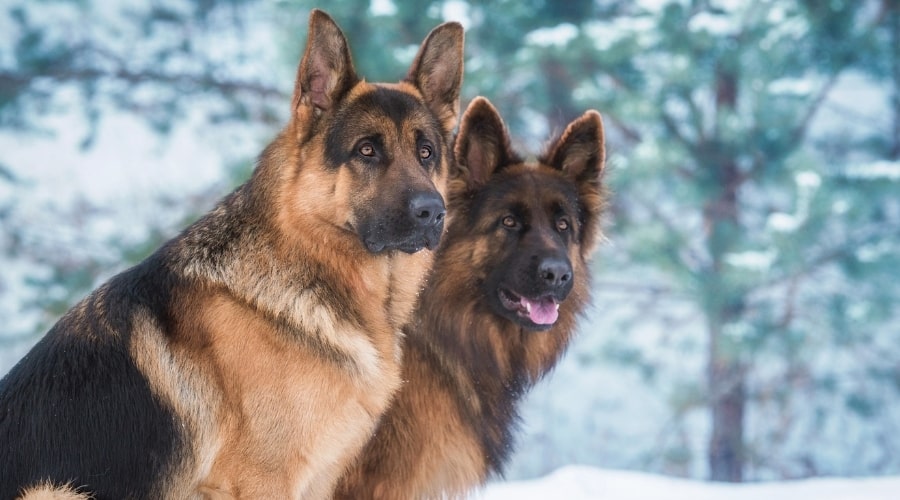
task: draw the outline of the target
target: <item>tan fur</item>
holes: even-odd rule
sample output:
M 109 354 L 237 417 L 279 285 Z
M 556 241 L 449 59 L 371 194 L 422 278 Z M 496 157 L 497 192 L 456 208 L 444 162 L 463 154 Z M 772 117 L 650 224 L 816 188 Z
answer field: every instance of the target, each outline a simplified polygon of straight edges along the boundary
M 370 254 L 360 244 L 352 216 L 354 203 L 380 196 L 378 184 L 363 191 L 345 169 L 324 177 L 319 166 L 324 155 L 322 137 L 310 124 L 308 113 L 298 111 L 298 117 L 270 147 L 258 168 L 260 182 L 268 185 L 274 211 L 273 228 L 279 237 L 243 242 L 251 248 L 230 262 L 217 262 L 214 267 L 196 267 L 192 272 L 205 282 L 227 284 L 228 291 L 214 287 L 191 293 L 183 301 L 192 305 L 171 347 L 202 367 L 192 380 L 202 388 L 215 387 L 208 412 L 189 408 L 182 417 L 196 427 L 192 455 L 201 472 L 200 491 L 220 497 L 251 498 L 323 498 L 329 495 L 334 482 L 365 443 L 399 385 L 400 327 L 408 320 L 423 277 L 431 265 L 431 252 Z M 332 288 L 343 292 L 342 304 L 316 294 L 309 280 L 328 280 Z M 343 99 L 348 102 L 375 90 L 375 84 L 357 83 Z M 391 127 L 381 128 L 389 144 L 413 134 L 402 128 L 395 138 Z M 400 168 L 394 168 L 385 182 L 410 185 Z M 165 392 L 183 385 L 170 378 L 156 383 Z M 415 85 L 390 85 L 422 99 Z M 352 320 L 335 315 L 335 306 L 353 312 Z M 446 177 L 433 183 L 442 194 Z M 312 138 L 300 149 L 297 137 Z M 320 273 L 306 269 L 304 263 L 314 264 Z M 317 165 L 293 170 L 286 165 Z M 395 154 L 416 149 L 408 146 Z
M 417 351 L 410 351 L 404 363 L 404 379 L 416 381 L 416 391 L 402 390 L 392 405 L 396 408 L 415 408 L 416 410 L 398 418 L 386 419 L 377 434 L 390 434 L 396 436 L 392 443 L 400 448 L 389 457 L 399 459 L 391 466 L 405 471 L 403 475 L 373 482 L 362 487 L 371 492 L 371 498 L 392 499 L 400 500 L 406 492 L 416 492 L 419 498 L 441 498 L 445 491 L 464 491 L 469 485 L 483 482 L 487 465 L 472 428 L 463 421 L 452 394 L 447 391 L 431 369 L 429 360 L 422 358 Z M 372 480 L 367 477 L 364 482 Z
M 57 486 L 47 483 L 28 488 L 24 490 L 18 500 L 92 500 L 91 496 L 86 494 L 80 493 L 71 485 Z
M 599 235 L 599 219 L 605 198 L 600 180 L 604 164 L 602 126 L 598 113 L 590 111 L 572 124 L 552 146 L 548 155 L 535 163 L 523 163 L 509 147 L 509 140 L 498 114 L 486 100 L 480 97 L 471 103 L 463 118 L 456 141 L 460 174 L 450 181 L 448 191 L 449 228 L 414 316 L 408 327 L 402 372 L 404 383 L 359 460 L 341 480 L 336 497 L 346 499 L 463 498 L 501 470 L 513 444 L 517 404 L 524 391 L 550 371 L 564 351 L 575 331 L 577 319 L 590 300 L 590 257 Z M 506 257 L 531 254 L 529 248 L 556 248 L 562 240 L 570 242 L 566 248 L 573 278 L 571 291 L 559 305 L 559 318 L 545 331 L 535 331 L 501 316 L 489 305 L 486 286 L 497 268 L 503 269 Z M 498 222 L 521 205 L 535 215 L 528 232 L 514 237 Z M 553 228 L 561 205 L 571 219 L 570 236 L 559 236 Z M 459 148 L 471 138 L 472 148 Z
M 183 302 L 193 306 L 184 316 L 171 348 L 196 363 L 189 380 L 202 392 L 211 389 L 201 402 L 209 408 L 185 407 L 179 415 L 193 427 L 192 459 L 200 472 L 199 491 L 218 498 L 324 498 L 329 496 L 334 483 L 365 443 L 399 385 L 400 326 L 407 322 L 424 275 L 431 266 L 432 252 L 370 254 L 359 244 L 359 236 L 352 231 L 351 205 L 379 195 L 378 185 L 362 192 L 343 169 L 329 178 L 317 168 L 287 169 L 281 165 L 321 163 L 322 141 L 311 140 L 301 150 L 293 138 L 313 135 L 298 119 L 270 147 L 268 162 L 257 167 L 263 175 L 279 176 L 271 192 L 277 214 L 274 221 L 277 238 L 246 242 L 242 253 L 232 262 L 217 262 L 215 267 L 187 267 L 189 273 L 208 283 L 227 283 L 228 291 L 213 288 L 188 293 Z M 323 268 L 332 287 L 343 290 L 346 303 L 334 304 L 312 292 L 304 261 Z M 147 373 L 177 410 L 183 384 L 178 376 L 186 370 L 156 370 Z M 362 83 L 354 87 L 345 99 L 351 100 L 376 86 Z M 355 312 L 356 322 L 335 316 L 335 306 Z M 442 193 L 444 181 L 440 179 L 435 184 Z M 399 177 L 388 182 L 409 182 Z M 298 343 L 296 335 L 309 336 Z
M 408 193 L 445 194 L 452 158 L 450 139 L 456 118 L 462 73 L 462 27 L 454 22 L 437 27 L 423 44 L 406 80 L 396 84 L 370 84 L 355 76 L 344 36 L 328 16 L 318 10 L 311 13 L 309 41 L 298 71 L 292 120 L 262 154 L 251 178 L 209 213 L 131 272 L 138 291 L 102 287 L 68 314 L 67 322 L 78 327 L 59 334 L 93 336 L 101 341 L 122 343 L 158 403 L 175 418 L 173 456 L 157 457 L 167 470 L 138 498 L 329 498 L 335 483 L 364 446 L 400 385 L 402 326 L 408 322 L 433 258 L 432 251 L 400 246 L 371 250 L 359 229 L 361 224 L 400 224 L 392 219 L 382 221 L 378 206 L 412 214 Z M 328 157 L 328 132 L 360 129 L 364 141 L 375 135 L 389 160 L 375 166 L 354 155 L 358 137 L 336 136 L 340 153 Z M 70 488 L 45 485 L 29 489 L 26 498 L 87 498 Z M 418 143 L 423 135 L 444 153 L 439 162 L 423 162 Z M 380 102 L 401 102 L 404 110 L 378 109 Z M 110 289 L 129 299 L 109 303 Z M 118 303 L 129 303 L 128 310 L 114 310 Z M 115 478 L 123 484 L 128 492 L 128 478 Z M 346 122 L 329 127 L 341 115 Z M 428 226 L 439 236 L 442 226 Z
M 317 483 L 328 487 L 349 455 L 346 450 L 359 447 L 383 409 L 384 403 L 397 386 L 398 378 L 392 352 L 379 355 L 370 344 L 360 341 L 354 359 L 364 359 L 365 368 L 349 376 L 345 369 L 302 348 L 228 296 L 214 295 L 207 299 L 199 330 L 211 332 L 211 369 L 219 373 L 223 383 L 224 400 L 220 412 L 220 440 L 223 445 L 203 486 L 233 491 L 236 496 L 251 498 L 274 497 L 286 494 L 299 498 L 322 495 L 323 491 L 315 491 Z M 391 338 L 393 333 L 389 328 L 373 329 L 373 337 Z M 353 328 L 336 326 L 335 330 L 353 335 Z M 365 332 L 357 332 L 358 337 L 365 338 Z

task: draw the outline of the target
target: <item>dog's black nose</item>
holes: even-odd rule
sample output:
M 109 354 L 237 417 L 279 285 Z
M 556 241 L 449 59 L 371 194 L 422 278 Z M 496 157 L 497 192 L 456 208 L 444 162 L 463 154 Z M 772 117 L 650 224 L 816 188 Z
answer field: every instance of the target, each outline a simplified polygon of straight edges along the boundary
M 566 285 L 572 279 L 572 269 L 567 259 L 556 257 L 547 257 L 542 260 L 538 267 L 538 273 L 541 280 L 548 286 L 554 288 Z
M 420 227 L 431 227 L 442 223 L 445 216 L 445 208 L 443 200 L 439 193 L 435 192 L 417 192 L 410 197 L 409 204 L 409 212 L 416 225 Z

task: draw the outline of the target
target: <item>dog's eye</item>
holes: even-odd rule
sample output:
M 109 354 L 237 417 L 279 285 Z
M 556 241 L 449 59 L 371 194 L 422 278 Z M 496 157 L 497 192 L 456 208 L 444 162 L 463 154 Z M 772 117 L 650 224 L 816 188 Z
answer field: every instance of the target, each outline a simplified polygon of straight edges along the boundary
M 433 153 L 431 146 L 427 145 L 423 145 L 419 147 L 419 153 L 420 159 L 426 160 L 432 157 Z
M 513 216 L 506 216 L 502 219 L 502 223 L 505 227 L 510 228 L 515 228 L 518 224 L 516 220 Z
M 560 218 L 557 222 L 557 229 L 561 232 L 565 231 L 569 229 L 570 225 L 569 221 L 565 218 Z
M 359 154 L 366 157 L 371 157 L 375 156 L 375 148 L 373 144 L 367 142 L 360 145 L 358 149 Z

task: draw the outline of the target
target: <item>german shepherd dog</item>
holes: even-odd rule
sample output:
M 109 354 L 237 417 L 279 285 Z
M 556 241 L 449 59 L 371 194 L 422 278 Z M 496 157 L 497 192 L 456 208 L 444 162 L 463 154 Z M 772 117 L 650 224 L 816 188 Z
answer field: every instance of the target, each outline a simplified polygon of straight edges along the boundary
M 338 486 L 338 497 L 351 499 L 366 498 L 395 499 L 460 497 L 501 471 L 513 447 L 518 402 L 528 389 L 555 365 L 573 334 L 577 317 L 589 302 L 589 258 L 600 236 L 599 221 L 605 198 L 601 177 L 604 167 L 604 139 L 600 114 L 591 110 L 570 124 L 537 163 L 525 163 L 511 150 L 503 122 L 494 107 L 484 98 L 476 98 L 464 113 L 454 148 L 459 171 L 448 187 L 448 231 L 436 254 L 434 266 L 411 326 L 406 329 L 402 387 L 359 460 Z
M 70 310 L 0 382 L 0 499 L 12 498 L 39 484 L 50 485 L 27 491 L 36 496 L 54 487 L 99 499 L 220 498 L 323 498 L 331 495 L 335 482 L 367 442 L 400 383 L 402 325 L 408 321 L 434 254 L 443 231 L 444 195 L 451 165 L 452 132 L 458 116 L 463 54 L 463 30 L 457 22 L 437 26 L 423 42 L 406 78 L 397 84 L 369 84 L 356 75 L 346 39 L 332 19 L 320 10 L 311 12 L 307 44 L 297 74 L 289 123 L 260 156 L 250 180 L 222 200 L 213 210 L 138 265 L 111 279 Z

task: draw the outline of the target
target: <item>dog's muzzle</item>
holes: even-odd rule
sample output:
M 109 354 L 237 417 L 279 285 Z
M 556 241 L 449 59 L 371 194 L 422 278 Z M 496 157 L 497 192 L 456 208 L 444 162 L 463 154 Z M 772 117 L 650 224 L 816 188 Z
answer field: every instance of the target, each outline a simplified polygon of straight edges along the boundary
M 368 250 L 373 253 L 391 250 L 398 250 L 408 253 L 414 253 L 426 248 L 434 250 L 439 243 L 443 232 L 446 211 L 443 199 L 437 191 L 419 191 L 411 194 L 404 207 L 392 214 L 384 214 L 371 224 L 365 224 L 361 235 Z

